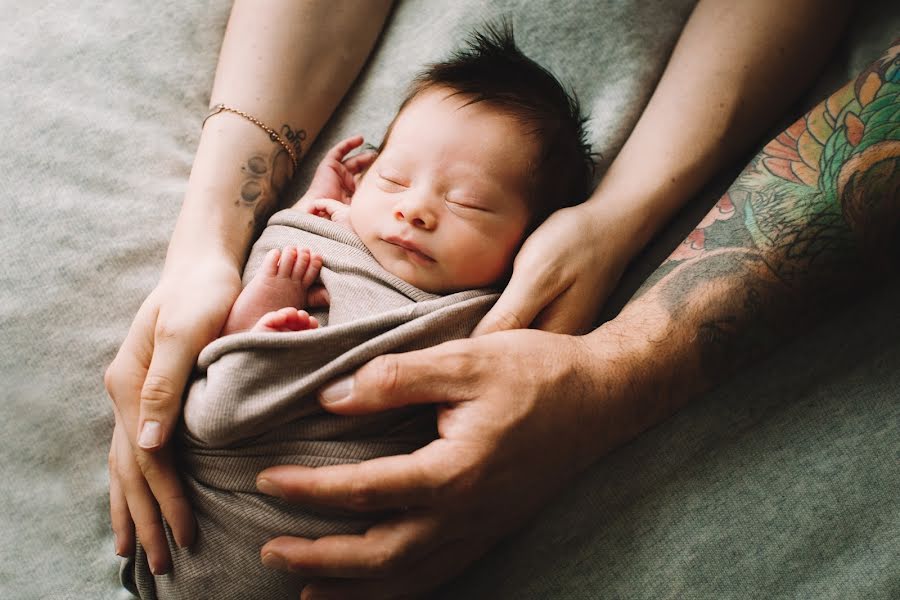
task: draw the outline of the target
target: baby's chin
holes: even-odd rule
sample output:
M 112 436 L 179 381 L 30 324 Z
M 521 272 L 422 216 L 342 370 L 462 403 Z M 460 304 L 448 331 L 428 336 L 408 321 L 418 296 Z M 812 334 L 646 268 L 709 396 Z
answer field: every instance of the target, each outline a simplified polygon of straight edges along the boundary
M 430 272 L 416 265 L 396 260 L 393 265 L 386 266 L 385 263 L 380 263 L 387 271 L 417 288 L 428 293 L 444 295 L 465 290 L 496 287 L 503 278 L 498 277 L 488 282 L 480 282 L 470 279 L 463 280 L 444 276 L 440 273 Z
M 465 277 L 453 277 L 440 267 L 439 261 L 428 265 L 417 264 L 414 260 L 406 259 L 397 256 L 396 252 L 386 248 L 381 244 L 366 245 L 379 263 L 386 271 L 421 290 L 434 294 L 446 294 L 471 289 L 493 287 L 503 278 L 501 274 L 487 282 L 488 277 L 473 277 L 473 273 L 467 273 Z
M 435 294 L 441 294 L 451 290 L 453 286 L 449 285 L 444 281 L 435 273 L 424 272 L 423 268 L 406 261 L 398 260 L 392 258 L 385 260 L 379 260 L 382 266 L 390 273 L 423 291 Z

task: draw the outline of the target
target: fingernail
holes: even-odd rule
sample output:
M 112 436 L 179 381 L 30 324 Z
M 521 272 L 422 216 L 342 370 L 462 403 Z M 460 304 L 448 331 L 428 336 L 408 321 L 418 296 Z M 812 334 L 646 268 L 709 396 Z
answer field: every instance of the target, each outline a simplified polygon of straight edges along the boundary
M 274 569 L 283 570 L 287 570 L 287 565 L 283 558 L 273 553 L 267 553 L 263 555 L 262 560 L 263 565 L 269 568 Z
M 150 449 L 159 446 L 161 441 L 161 427 L 158 421 L 149 420 L 144 423 L 139 437 L 138 444 L 141 448 Z
M 283 496 L 281 489 L 271 481 L 267 479 L 262 478 L 257 480 L 256 485 L 259 491 L 268 495 L 279 497 Z
M 118 537 L 114 532 L 114 544 L 115 552 L 118 556 L 122 557 L 123 555 L 120 545 L 119 544 Z
M 321 404 L 331 404 L 345 400 L 349 397 L 352 392 L 354 384 L 353 376 L 347 376 L 337 380 L 331 384 L 323 388 L 319 393 Z

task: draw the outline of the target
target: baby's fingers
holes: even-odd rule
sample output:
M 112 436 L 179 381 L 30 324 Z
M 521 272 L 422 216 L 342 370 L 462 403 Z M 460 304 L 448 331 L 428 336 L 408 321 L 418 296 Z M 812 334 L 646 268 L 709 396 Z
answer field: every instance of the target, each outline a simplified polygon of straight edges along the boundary
M 333 160 L 338 162 L 342 162 L 345 156 L 352 150 L 360 146 L 364 140 L 362 136 L 358 135 L 343 140 L 339 142 L 329 150 L 324 160 Z
M 378 155 L 376 151 L 369 151 L 367 152 L 363 152 L 347 159 L 343 163 L 344 166 L 350 174 L 356 175 L 360 173 L 370 166 L 374 162 Z
M 304 200 L 304 205 L 303 210 L 308 213 L 315 215 L 333 217 L 335 213 L 347 209 L 347 205 L 335 199 L 323 198 Z

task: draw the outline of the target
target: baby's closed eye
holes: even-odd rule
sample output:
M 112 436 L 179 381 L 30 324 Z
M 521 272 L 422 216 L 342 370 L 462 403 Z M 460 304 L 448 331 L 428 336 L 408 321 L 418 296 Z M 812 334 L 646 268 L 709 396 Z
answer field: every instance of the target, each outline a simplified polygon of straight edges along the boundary
M 384 170 L 377 173 L 378 177 L 377 181 L 379 186 L 384 190 L 389 192 L 396 191 L 401 191 L 408 188 L 410 184 L 410 182 L 396 171 L 390 170 Z
M 445 200 L 451 210 L 469 215 L 481 213 L 493 213 L 490 203 L 479 197 L 468 194 L 452 191 L 445 196 Z

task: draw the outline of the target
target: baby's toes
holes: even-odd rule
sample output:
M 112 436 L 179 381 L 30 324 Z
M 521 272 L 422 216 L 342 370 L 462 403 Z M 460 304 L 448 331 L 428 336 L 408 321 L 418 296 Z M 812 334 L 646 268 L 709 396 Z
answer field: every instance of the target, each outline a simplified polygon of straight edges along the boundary
M 272 249 L 265 255 L 263 263 L 259 273 L 270 276 L 275 276 L 278 271 L 278 266 L 281 253 L 278 249 Z
M 290 327 L 292 316 L 296 315 L 296 309 L 292 307 L 287 307 L 279 310 L 269 312 L 263 315 L 253 327 L 252 331 L 288 331 L 295 330 Z
M 306 248 L 302 249 L 297 248 L 297 259 L 291 276 L 295 281 L 302 282 L 305 274 L 306 273 L 310 263 L 310 250 Z
M 277 275 L 280 277 L 288 278 L 292 276 L 297 259 L 297 248 L 292 246 L 286 246 L 281 253 L 281 258 L 278 264 L 278 270 Z
M 304 289 L 308 289 L 315 283 L 319 276 L 322 266 L 322 257 L 318 254 L 312 253 L 309 257 L 309 263 L 301 281 L 301 283 Z

